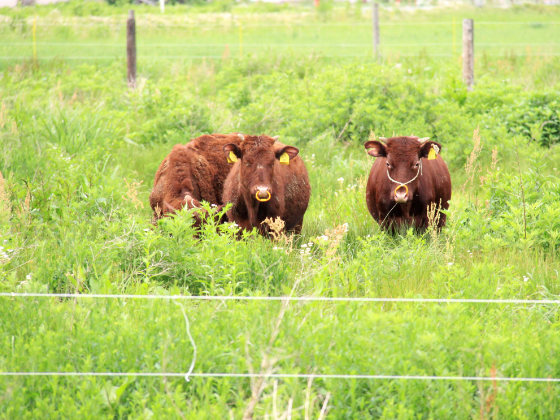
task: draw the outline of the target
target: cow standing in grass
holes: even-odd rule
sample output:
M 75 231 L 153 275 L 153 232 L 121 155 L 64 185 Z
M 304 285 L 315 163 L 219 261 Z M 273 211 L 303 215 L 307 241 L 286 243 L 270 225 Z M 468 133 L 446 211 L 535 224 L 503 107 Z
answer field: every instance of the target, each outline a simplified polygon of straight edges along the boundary
M 451 181 L 449 172 L 446 164 L 440 155 L 441 145 L 426 138 L 422 139 L 415 137 L 395 137 L 386 139 L 380 137 L 379 141 L 371 140 L 364 144 L 368 154 L 377 158 L 371 169 L 366 189 L 366 201 L 369 212 L 380 225 L 393 231 L 402 227 L 411 226 L 419 230 L 425 230 L 429 225 L 429 206 L 432 210 L 432 217 L 440 229 L 446 222 L 446 215 L 439 210 L 448 209 L 451 196 Z
M 200 136 L 183 145 L 175 145 L 170 153 L 162 162 L 156 174 L 153 189 L 150 195 L 150 204 L 154 212 L 154 219 L 156 220 L 168 214 L 172 214 L 185 207 L 191 209 L 200 207 L 203 200 L 220 208 L 223 204 L 222 196 L 224 182 L 230 171 L 231 167 L 223 157 L 223 147 L 227 144 L 239 145 L 242 137 L 237 134 L 213 134 Z M 201 221 L 200 216 L 195 213 L 195 226 L 199 226 Z
M 261 223 L 267 218 L 273 219 L 280 217 L 285 223 L 285 230 L 300 234 L 302 227 L 304 214 L 308 206 L 311 191 L 308 175 L 303 160 L 298 156 L 299 150 L 294 147 L 281 144 L 274 138 L 263 135 L 259 136 L 246 136 L 241 143 L 234 142 L 224 146 L 223 150 L 227 158 L 233 165 L 224 185 L 223 202 L 232 204 L 232 208 L 228 210 L 227 215 L 229 220 L 236 223 L 242 228 L 248 230 L 256 227 L 263 235 L 267 235 L 268 227 Z

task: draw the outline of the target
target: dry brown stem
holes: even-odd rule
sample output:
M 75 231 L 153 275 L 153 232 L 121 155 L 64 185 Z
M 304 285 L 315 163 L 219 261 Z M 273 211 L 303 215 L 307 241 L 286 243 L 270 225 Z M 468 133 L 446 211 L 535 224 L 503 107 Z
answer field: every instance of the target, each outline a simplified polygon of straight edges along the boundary
M 137 210 L 139 207 L 144 208 L 144 204 L 138 199 L 138 193 L 139 195 L 138 189 L 144 181 L 137 182 L 139 181 L 134 181 L 130 183 L 128 181 L 125 177 L 124 180 L 127 186 L 127 197 L 122 196 L 123 199 L 131 202 Z
M 325 254 L 330 261 L 337 259 L 336 254 L 340 244 L 344 236 L 348 230 L 348 224 L 343 224 L 338 226 L 331 230 L 327 229 L 325 231 L 325 235 L 328 239 L 329 243 L 328 242 L 328 247 Z
M 285 248 L 285 252 L 288 254 L 292 252 L 294 236 L 292 235 L 286 235 L 284 228 L 286 223 L 279 217 L 275 218 L 277 219 L 267 218 L 260 224 L 266 224 L 269 229 L 269 234 L 271 235 L 274 242 L 278 242 L 283 244 Z
M 0 222 L 8 221 L 11 215 L 11 203 L 6 187 L 4 177 L 0 171 Z
M 285 237 L 284 226 L 285 228 L 285 223 L 280 217 L 276 217 L 276 219 L 268 218 L 268 217 L 260 224 L 266 224 L 269 228 L 269 232 L 272 236 L 274 241 L 278 241 Z
M 6 110 L 6 106 L 2 101 L 2 104 L 0 108 L 0 128 L 4 128 L 6 119 L 5 114 Z
M 480 155 L 483 146 L 479 132 L 479 127 L 473 132 L 473 149 L 468 157 L 465 166 L 467 177 L 465 183 L 462 188 L 463 192 L 464 192 L 469 183 L 472 184 L 476 173 L 479 172 L 480 166 L 478 159 Z

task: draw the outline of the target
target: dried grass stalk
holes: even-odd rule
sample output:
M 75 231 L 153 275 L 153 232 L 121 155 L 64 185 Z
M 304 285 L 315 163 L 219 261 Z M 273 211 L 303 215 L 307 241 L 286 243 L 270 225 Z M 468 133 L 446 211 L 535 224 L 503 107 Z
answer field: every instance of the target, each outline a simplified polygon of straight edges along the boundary
M 138 193 L 139 195 L 138 189 L 144 181 L 139 182 L 135 181 L 129 183 L 126 178 L 124 178 L 127 188 L 127 197 L 122 196 L 123 199 L 131 202 L 137 210 L 139 207 L 144 208 L 144 204 L 138 198 Z
M 6 187 L 4 177 L 0 171 L 0 222 L 4 222 L 9 220 L 11 215 L 11 203 Z
M 441 217 L 441 212 L 440 214 L 441 206 L 441 199 L 440 203 L 436 204 L 435 202 L 428 205 L 427 207 L 428 231 L 434 242 L 434 244 L 437 239 L 439 231 L 439 225 Z
M 333 230 L 325 229 L 325 235 L 328 241 L 328 247 L 325 254 L 329 260 L 335 260 L 337 251 L 342 240 L 344 236 L 348 230 L 348 224 L 337 225 Z
M 483 145 L 479 132 L 479 127 L 473 132 L 473 149 L 467 159 L 465 166 L 467 177 L 465 183 L 462 188 L 463 192 L 464 192 L 468 184 L 472 184 L 476 173 L 479 172 L 480 163 L 478 161 Z

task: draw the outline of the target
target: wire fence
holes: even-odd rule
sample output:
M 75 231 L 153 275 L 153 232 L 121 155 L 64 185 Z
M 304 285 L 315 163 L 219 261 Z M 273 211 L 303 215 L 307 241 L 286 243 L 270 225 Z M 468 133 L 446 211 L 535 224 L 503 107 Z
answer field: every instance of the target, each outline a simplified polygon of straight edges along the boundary
M 196 363 L 197 347 L 190 333 L 190 326 L 188 318 L 183 306 L 176 302 L 180 300 L 201 301 L 233 301 L 306 302 L 386 303 L 424 303 L 453 304 L 460 303 L 487 304 L 560 305 L 560 300 L 554 299 L 531 300 L 517 299 L 452 299 L 408 298 L 379 298 L 363 297 L 359 298 L 343 297 L 295 296 L 195 296 L 173 295 L 134 295 L 51 293 L 5 293 L 0 293 L 0 297 L 9 298 L 103 299 L 171 300 L 180 307 L 186 323 L 186 331 L 193 348 L 192 362 L 188 372 L 46 372 L 0 372 L 0 377 L 16 377 L 20 376 L 41 377 L 184 377 L 187 382 L 192 378 L 251 378 L 280 379 L 331 379 L 354 380 L 405 380 L 428 381 L 481 381 L 504 382 L 531 382 L 560 383 L 560 378 L 550 377 L 500 377 L 495 375 L 491 376 L 446 376 L 424 375 L 387 375 L 365 374 L 327 374 L 253 373 L 209 372 L 193 372 Z
M 145 61 L 215 59 L 245 56 L 251 54 L 308 54 L 328 58 L 366 58 L 374 56 L 371 38 L 372 23 L 364 21 L 350 22 L 243 22 L 238 15 L 227 22 L 203 22 L 193 21 L 169 22 L 137 21 L 138 39 L 138 60 Z M 44 60 L 116 60 L 125 58 L 126 21 L 113 19 L 94 21 L 85 19 L 69 20 L 26 20 L 14 22 L 0 21 L 0 61 L 5 62 L 31 59 Z M 528 57 L 555 57 L 560 54 L 560 26 L 560 21 L 475 21 L 475 55 L 493 57 L 513 56 Z M 460 37 L 461 23 L 457 18 L 449 21 L 379 22 L 381 29 L 380 55 L 390 57 L 412 57 L 421 55 L 437 58 L 460 58 L 462 45 Z M 30 39 L 32 26 L 34 39 Z

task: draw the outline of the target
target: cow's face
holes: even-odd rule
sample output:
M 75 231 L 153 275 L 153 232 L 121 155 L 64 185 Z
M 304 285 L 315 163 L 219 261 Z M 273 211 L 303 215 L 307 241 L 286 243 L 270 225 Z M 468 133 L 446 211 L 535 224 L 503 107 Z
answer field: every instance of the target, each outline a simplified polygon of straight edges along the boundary
M 422 158 L 428 158 L 430 152 L 435 144 L 437 151 L 441 150 L 441 145 L 435 142 L 429 141 L 422 143 L 419 142 L 417 137 L 399 137 L 387 139 L 387 144 L 377 141 L 369 141 L 364 144 L 368 154 L 375 157 L 384 158 L 384 163 L 386 167 L 391 187 L 391 200 L 400 203 L 405 203 L 413 199 L 417 192 L 418 188 L 419 179 L 422 175 Z
M 253 201 L 265 202 L 270 200 L 275 194 L 275 190 L 274 186 L 279 184 L 275 183 L 275 173 L 282 167 L 279 165 L 289 165 L 289 161 L 297 156 L 299 152 L 297 148 L 290 146 L 285 146 L 279 149 L 274 147 L 275 139 L 267 136 L 245 136 L 244 140 L 239 147 L 233 143 L 227 144 L 223 147 L 224 152 L 230 161 L 239 161 L 239 177 L 243 190 L 251 196 Z

